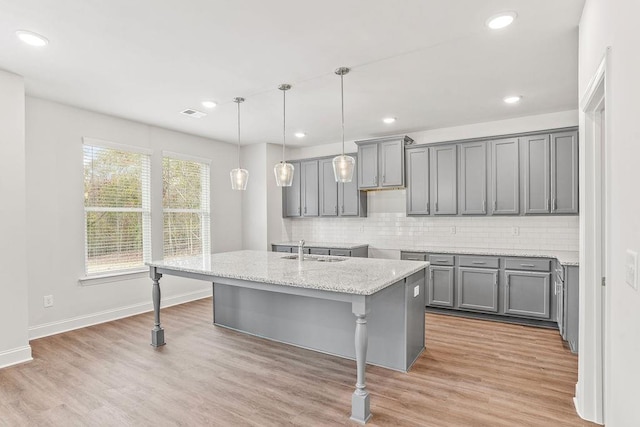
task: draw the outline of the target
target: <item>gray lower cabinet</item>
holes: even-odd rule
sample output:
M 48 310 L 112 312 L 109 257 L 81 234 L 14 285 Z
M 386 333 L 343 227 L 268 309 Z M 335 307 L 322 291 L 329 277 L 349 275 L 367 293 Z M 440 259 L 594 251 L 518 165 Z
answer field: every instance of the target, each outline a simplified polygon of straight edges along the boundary
M 318 161 L 319 187 L 319 216 L 338 216 L 338 185 L 334 176 L 332 159 L 322 159 Z
M 290 162 L 294 167 L 294 174 L 292 184 L 290 187 L 283 187 L 283 217 L 301 217 L 301 197 L 300 162 Z
M 579 312 L 579 266 L 564 266 L 565 289 L 564 302 L 565 311 L 564 315 L 565 319 L 565 339 L 573 353 L 578 353 Z
M 461 309 L 497 313 L 498 311 L 498 270 L 493 269 L 458 267 L 457 300 L 457 308 Z
M 459 198 L 459 213 L 463 215 L 483 215 L 487 213 L 486 200 L 487 184 L 487 167 L 486 144 L 485 140 L 477 142 L 459 144 L 459 171 L 460 171 L 458 188 Z
M 491 142 L 491 211 L 492 215 L 518 215 L 520 212 L 520 183 L 519 178 L 520 174 L 519 163 L 519 138 L 510 138 Z
M 550 284 L 551 274 L 543 272 L 515 271 L 505 270 L 505 305 L 504 310 L 506 314 L 546 319 L 550 319 Z
M 302 212 L 302 216 L 319 216 L 319 186 L 318 161 L 315 160 L 301 162 L 300 168 Z
M 551 134 L 551 213 L 564 214 L 578 214 L 578 136 L 577 132 L 565 132 L 561 133 Z
M 428 296 L 427 303 L 429 306 L 450 307 L 454 307 L 454 277 L 455 271 L 454 267 L 440 266 L 430 266 L 429 270 L 430 278 L 428 288 Z
M 407 186 L 406 195 L 406 211 L 407 215 L 429 215 L 429 149 L 426 147 L 417 147 L 415 148 L 408 148 L 405 153 L 406 163 Z
M 443 145 L 442 146 L 430 147 L 430 175 L 431 189 L 430 194 L 431 206 L 434 215 L 453 215 L 457 214 L 457 145 Z

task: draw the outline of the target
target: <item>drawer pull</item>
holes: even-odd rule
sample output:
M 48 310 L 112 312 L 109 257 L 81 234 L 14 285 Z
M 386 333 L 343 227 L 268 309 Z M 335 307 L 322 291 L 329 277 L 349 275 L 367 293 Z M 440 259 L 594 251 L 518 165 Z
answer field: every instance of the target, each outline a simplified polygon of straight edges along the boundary
M 407 257 L 406 260 L 410 260 L 421 261 L 422 259 L 415 257 Z
M 440 260 L 436 260 L 436 262 L 449 262 L 449 260 L 445 259 L 438 259 Z
M 525 267 L 533 268 L 536 266 L 533 264 L 520 264 L 520 266 Z
M 483 261 L 482 261 L 473 261 L 472 264 L 477 265 L 483 265 L 487 263 Z

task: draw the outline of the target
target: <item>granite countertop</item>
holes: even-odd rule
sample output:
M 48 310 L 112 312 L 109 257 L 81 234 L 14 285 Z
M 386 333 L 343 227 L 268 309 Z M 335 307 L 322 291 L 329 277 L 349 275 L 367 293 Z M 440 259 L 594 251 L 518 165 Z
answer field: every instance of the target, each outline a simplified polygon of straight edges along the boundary
M 300 262 L 294 259 L 282 259 L 287 255 L 275 252 L 245 250 L 241 251 L 175 258 L 170 260 L 148 262 L 149 266 L 199 274 L 287 286 L 306 288 L 360 295 L 371 295 L 404 278 L 427 267 L 428 262 L 362 258 L 356 257 L 338 257 L 320 256 L 316 258 L 344 258 L 339 262 L 323 262 L 308 260 Z
M 304 247 L 307 248 L 323 248 L 346 249 L 353 249 L 365 247 L 369 246 L 368 244 L 354 243 L 337 243 L 315 242 L 306 242 L 305 240 Z M 298 241 L 290 241 L 286 242 L 271 243 L 272 245 L 283 246 L 298 246 Z
M 479 248 L 458 248 L 436 247 L 426 247 L 402 248 L 401 251 L 412 252 L 426 252 L 435 253 L 458 254 L 471 254 L 497 256 L 505 256 L 551 258 L 557 259 L 562 265 L 569 266 L 579 266 L 579 253 L 575 251 L 534 250 L 528 249 L 501 249 Z

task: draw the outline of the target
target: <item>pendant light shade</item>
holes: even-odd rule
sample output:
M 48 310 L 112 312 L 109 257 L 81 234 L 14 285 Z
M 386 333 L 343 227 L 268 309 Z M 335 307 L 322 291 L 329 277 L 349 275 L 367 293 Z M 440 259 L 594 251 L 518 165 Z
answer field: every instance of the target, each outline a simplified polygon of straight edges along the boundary
M 277 187 L 289 187 L 292 185 L 294 173 L 294 166 L 290 163 L 285 162 L 286 129 L 286 91 L 292 88 L 290 84 L 282 84 L 278 87 L 283 93 L 283 148 L 282 161 L 274 166 L 274 171 Z
M 245 99 L 241 97 L 235 97 L 233 102 L 237 103 L 238 117 L 238 168 L 232 169 L 230 173 L 231 184 L 233 190 L 245 190 L 247 185 L 248 179 L 249 174 L 247 170 L 240 167 L 240 103 L 244 102 Z
M 344 90 L 343 79 L 344 75 L 348 73 L 350 69 L 346 67 L 340 67 L 335 72 L 335 74 L 339 75 L 341 80 L 341 94 L 342 128 L 342 154 L 334 158 L 332 163 L 333 163 L 334 174 L 336 182 L 351 182 L 352 180 L 355 167 L 355 160 L 353 157 L 345 155 L 344 150 Z

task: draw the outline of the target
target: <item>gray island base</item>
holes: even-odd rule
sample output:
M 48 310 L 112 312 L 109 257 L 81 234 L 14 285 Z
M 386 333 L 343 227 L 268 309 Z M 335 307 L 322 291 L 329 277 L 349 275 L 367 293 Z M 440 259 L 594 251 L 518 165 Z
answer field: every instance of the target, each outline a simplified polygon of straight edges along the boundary
M 397 370 L 406 371 L 424 349 L 424 304 L 425 269 L 429 263 L 421 262 L 358 258 L 312 257 L 303 261 L 283 258 L 283 253 L 252 251 L 233 252 L 180 258 L 149 263 L 153 283 L 154 325 L 152 332 L 152 346 L 165 345 L 164 332 L 160 322 L 160 280 L 163 275 L 173 275 L 212 282 L 214 290 L 214 324 L 266 338 L 318 351 L 356 360 L 356 387 L 352 397 L 352 420 L 365 424 L 370 418 L 370 400 L 365 378 L 366 362 Z

